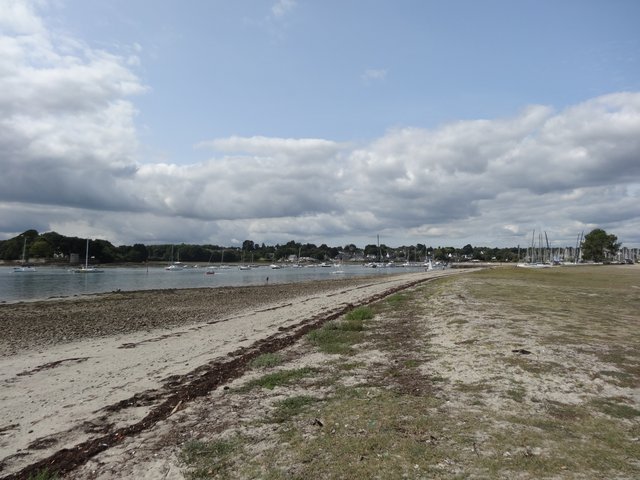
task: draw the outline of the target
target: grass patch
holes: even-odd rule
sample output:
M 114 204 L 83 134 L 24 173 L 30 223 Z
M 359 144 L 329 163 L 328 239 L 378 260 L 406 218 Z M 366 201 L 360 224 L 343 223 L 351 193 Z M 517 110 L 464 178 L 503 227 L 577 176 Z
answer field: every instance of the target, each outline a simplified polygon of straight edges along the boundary
M 374 314 L 372 309 L 368 307 L 359 307 L 348 313 L 343 320 L 329 322 L 322 327 L 307 334 L 307 339 L 324 353 L 348 355 L 353 353 L 352 346 L 361 342 L 364 338 L 365 320 L 373 318 Z
M 639 478 L 640 466 L 629 459 L 640 458 L 640 444 L 632 441 L 620 428 L 619 420 L 593 417 L 585 410 L 586 415 L 582 415 L 580 407 L 575 407 L 577 414 L 559 418 L 546 415 L 540 416 L 519 417 L 512 416 L 506 419 L 513 424 L 500 432 L 495 432 L 486 446 L 493 454 L 484 461 L 486 468 L 492 471 L 503 471 L 507 467 L 517 469 L 520 473 L 526 472 L 534 478 L 566 477 L 567 472 L 580 473 L 576 478 Z M 512 454 L 506 461 L 502 454 L 507 450 Z M 530 455 L 536 449 L 541 452 L 537 455 Z M 532 462 L 532 457 L 538 460 Z
M 341 362 L 337 362 L 336 365 L 337 369 L 347 372 L 350 371 L 360 368 L 363 368 L 367 365 L 363 362 L 347 362 L 345 363 Z
M 30 475 L 27 480 L 58 480 L 59 478 L 58 474 L 55 472 L 51 472 L 47 469 L 44 469 L 35 474 Z
M 401 306 L 406 303 L 408 298 L 409 298 L 409 295 L 405 293 L 397 293 L 390 296 L 386 299 L 386 302 L 390 307 L 397 308 Z
M 623 372 L 611 370 L 602 370 L 597 373 L 594 377 L 602 378 L 620 387 L 635 388 L 638 384 L 638 378 L 635 376 L 626 372 Z
M 260 355 L 252 360 L 250 364 L 251 368 L 268 368 L 276 366 L 281 364 L 283 360 L 279 354 L 275 353 L 266 353 Z
M 404 361 L 404 367 L 410 369 L 419 367 L 422 363 L 422 362 L 416 359 L 409 359 Z
M 362 322 L 365 320 L 371 319 L 375 316 L 373 310 L 369 307 L 359 307 L 347 313 L 345 317 L 345 323 L 354 322 Z
M 507 318 L 521 319 L 523 314 L 536 316 L 538 323 L 549 324 L 566 333 L 568 343 L 580 343 L 598 336 L 612 340 L 618 339 L 626 343 L 631 340 L 628 329 L 624 328 L 636 316 L 640 306 L 636 292 L 628 286 L 638 282 L 638 270 L 609 266 L 582 266 L 578 268 L 529 269 L 509 268 L 499 268 L 477 272 L 468 276 L 467 290 L 477 300 L 488 306 L 498 305 L 501 312 Z M 640 334 L 634 331 L 631 336 L 638 342 Z
M 332 322 L 331 323 L 311 332 L 307 335 L 307 339 L 321 351 L 328 354 L 335 354 L 348 355 L 353 354 L 352 346 L 362 341 L 363 336 L 359 331 L 347 331 L 341 330 L 338 325 Z
M 308 367 L 303 367 L 303 368 L 288 370 L 283 370 L 265 375 L 257 379 L 251 381 L 241 390 L 249 390 L 255 387 L 259 387 L 268 389 L 272 389 L 278 386 L 282 386 L 291 384 L 299 380 L 312 375 L 317 372 L 316 370 Z
M 197 440 L 192 440 L 185 443 L 180 453 L 180 459 L 187 469 L 184 476 L 189 479 L 206 479 L 223 474 L 229 469 L 231 462 L 231 457 L 236 451 L 240 444 L 239 440 L 231 441 L 226 441 L 220 440 L 208 442 Z
M 433 422 L 427 412 L 442 403 L 433 397 L 411 398 L 396 395 L 391 392 L 366 389 L 351 389 L 349 393 L 332 399 L 316 414 L 323 419 L 323 426 L 318 435 L 310 437 L 299 432 L 288 431 L 288 455 L 287 464 L 279 464 L 274 456 L 266 455 L 270 460 L 267 478 L 275 479 L 296 478 L 402 478 L 404 474 L 426 473 L 438 462 L 445 459 L 448 454 L 446 446 L 439 446 L 432 438 L 440 438 L 442 426 Z M 296 465 L 295 476 L 287 471 L 287 465 Z
M 505 393 L 507 397 L 521 404 L 525 399 L 526 394 L 526 390 L 523 386 L 519 385 L 512 388 L 508 389 Z
M 622 419 L 633 419 L 640 416 L 640 410 L 637 409 L 629 405 L 625 404 L 623 399 L 613 398 L 598 398 L 592 400 L 590 403 L 601 412 L 612 417 Z
M 437 374 L 432 374 L 434 375 L 429 375 L 429 381 L 433 382 L 431 383 L 436 383 L 447 382 L 448 380 L 447 378 Z
M 555 362 L 538 361 L 535 359 L 523 356 L 510 356 L 503 359 L 505 363 L 514 367 L 517 367 L 530 374 L 539 375 L 547 373 L 561 372 L 566 368 Z
M 583 406 L 576 405 L 553 401 L 546 401 L 546 410 L 548 415 L 557 420 L 565 422 L 574 422 L 588 417 L 589 413 Z
M 303 395 L 291 397 L 276 403 L 274 412 L 270 418 L 270 422 L 275 423 L 282 423 L 303 412 L 308 405 L 315 403 L 317 399 L 311 396 Z

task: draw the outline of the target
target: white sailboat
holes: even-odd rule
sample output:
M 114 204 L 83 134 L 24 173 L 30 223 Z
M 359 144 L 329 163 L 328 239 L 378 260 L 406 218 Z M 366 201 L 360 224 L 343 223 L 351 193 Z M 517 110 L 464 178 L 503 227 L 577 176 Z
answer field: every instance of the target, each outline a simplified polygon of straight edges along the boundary
M 517 267 L 528 268 L 549 268 L 553 265 L 551 263 L 545 261 L 545 252 L 543 248 L 542 239 L 542 235 L 543 234 L 539 233 L 539 245 L 536 249 L 535 244 L 535 230 L 534 228 L 532 235 L 531 247 L 530 248 L 531 253 L 527 255 L 528 257 L 528 261 L 517 263 Z M 548 239 L 545 231 L 545 236 L 547 243 L 547 250 L 550 250 L 549 245 Z
M 336 274 L 338 275 L 343 274 L 346 272 L 343 270 L 342 263 L 343 262 L 337 262 L 339 263 L 334 263 L 334 271 L 331 272 L 331 274 Z
M 22 255 L 21 265 L 16 267 L 15 266 L 13 271 L 17 273 L 26 272 L 35 272 L 36 268 L 32 265 L 27 263 L 26 258 L 26 244 L 27 238 L 25 237 L 24 239 Z
M 103 273 L 103 270 L 97 269 L 98 268 L 92 266 L 90 267 L 88 263 L 89 255 L 89 240 L 87 237 L 86 244 L 85 265 L 79 268 L 74 269 L 73 272 L 76 273 Z
M 179 250 L 178 253 L 178 257 L 176 262 L 173 262 L 173 252 L 174 248 L 172 244 L 171 255 L 171 259 L 172 263 L 164 268 L 166 269 L 164 270 L 171 271 L 180 271 L 185 269 L 186 267 L 179 259 Z
M 237 268 L 242 271 L 251 270 L 251 266 L 245 264 L 245 254 L 243 249 L 242 254 L 242 264 Z

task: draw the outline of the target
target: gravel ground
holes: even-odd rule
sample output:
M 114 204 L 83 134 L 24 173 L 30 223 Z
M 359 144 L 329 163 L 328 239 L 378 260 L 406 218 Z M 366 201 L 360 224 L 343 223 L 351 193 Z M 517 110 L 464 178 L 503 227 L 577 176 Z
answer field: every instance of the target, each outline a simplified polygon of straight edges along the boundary
M 0 339 L 0 356 L 14 355 L 27 349 L 36 350 L 81 339 L 152 330 L 158 328 L 168 328 L 229 317 L 248 308 L 255 309 L 261 306 L 276 303 L 291 302 L 297 298 L 312 296 L 317 293 L 349 285 L 370 284 L 371 278 L 359 277 L 298 283 L 257 286 L 158 290 L 110 293 L 65 299 L 0 305 L 0 324 L 3 333 Z

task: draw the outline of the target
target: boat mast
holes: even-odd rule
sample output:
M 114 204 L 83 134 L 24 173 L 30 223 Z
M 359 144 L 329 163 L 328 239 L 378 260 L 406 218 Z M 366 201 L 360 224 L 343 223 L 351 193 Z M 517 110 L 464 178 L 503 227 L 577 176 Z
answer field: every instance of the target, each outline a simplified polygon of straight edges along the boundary
M 547 234 L 545 230 L 545 233 L 544 231 L 546 243 L 548 258 L 549 262 L 551 262 L 552 257 L 552 253 L 550 247 Z
M 530 259 L 530 263 L 534 263 L 534 254 L 535 236 L 535 228 L 532 233 L 531 252 Z

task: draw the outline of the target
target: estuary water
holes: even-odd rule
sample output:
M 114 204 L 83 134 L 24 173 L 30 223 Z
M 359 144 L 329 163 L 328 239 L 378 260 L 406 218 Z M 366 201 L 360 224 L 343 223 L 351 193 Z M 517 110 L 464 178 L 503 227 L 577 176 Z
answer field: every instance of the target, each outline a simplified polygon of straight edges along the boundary
M 358 265 L 346 265 L 338 267 L 312 267 L 271 269 L 267 265 L 241 271 L 236 265 L 227 269 L 215 268 L 213 274 L 205 274 L 208 269 L 191 267 L 175 271 L 168 271 L 159 266 L 139 267 L 102 267 L 103 273 L 74 273 L 70 268 L 56 267 L 37 267 L 36 272 L 14 272 L 12 267 L 0 267 L 0 302 L 4 303 L 45 299 L 109 292 L 118 290 L 125 291 L 163 289 L 255 285 L 270 283 L 286 283 L 367 275 L 383 275 L 408 271 L 424 271 L 424 266 L 385 268 L 370 268 Z

